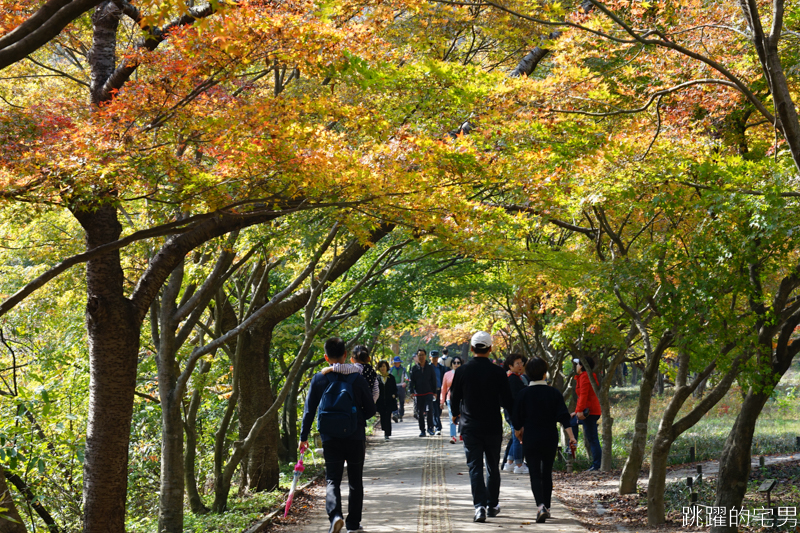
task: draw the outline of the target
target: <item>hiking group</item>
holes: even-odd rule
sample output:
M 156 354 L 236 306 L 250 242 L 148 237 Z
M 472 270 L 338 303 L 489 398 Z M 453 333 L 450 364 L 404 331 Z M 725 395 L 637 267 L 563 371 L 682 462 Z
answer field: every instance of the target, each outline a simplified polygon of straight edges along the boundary
M 457 355 L 449 360 L 449 369 L 439 362 L 438 352 L 432 350 L 430 363 L 426 350 L 418 350 L 413 365 L 406 371 L 398 355 L 392 362 L 380 361 L 375 369 L 371 366 L 369 352 L 363 345 L 353 349 L 350 365 L 346 361 L 346 346 L 340 338 L 330 338 L 325 343 L 325 359 L 330 365 L 312 377 L 302 420 L 300 448 L 305 450 L 315 416 L 321 440 L 326 469 L 326 510 L 330 523 L 329 533 L 339 533 L 345 526 L 348 533 L 360 530 L 364 497 L 363 470 L 365 457 L 367 420 L 378 413 L 385 440 L 390 440 L 392 423 L 403 422 L 407 393 L 412 397 L 421 437 L 440 435 L 443 429 L 441 417 L 444 407 L 448 407 L 450 443 L 463 442 L 475 510 L 474 522 L 483 522 L 500 514 L 500 470 L 504 415 L 512 430 L 502 470 L 529 475 L 532 491 L 537 507 L 536 521 L 540 523 L 551 517 L 552 471 L 559 442 L 558 422 L 564 428 L 574 454 L 578 425 L 583 425 L 592 455 L 592 470 L 599 469 L 602 453 L 597 432 L 600 405 L 582 363 L 575 358 L 577 406 L 571 414 L 559 389 L 547 385 L 548 364 L 537 356 L 529 360 L 518 354 L 511 354 L 501 368 L 490 358 L 493 342 L 490 334 L 480 331 L 473 335 L 470 344 L 472 359 L 465 363 Z M 340 487 L 346 463 L 349 487 L 348 514 L 344 518 Z M 589 358 L 586 362 L 590 372 L 594 362 Z

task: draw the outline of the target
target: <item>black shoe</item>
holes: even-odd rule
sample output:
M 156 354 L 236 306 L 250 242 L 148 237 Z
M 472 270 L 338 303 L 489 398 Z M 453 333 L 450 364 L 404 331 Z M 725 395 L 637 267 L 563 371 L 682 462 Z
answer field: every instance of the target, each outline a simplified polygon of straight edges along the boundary
M 551 514 L 549 508 L 545 508 L 545 518 L 549 519 L 551 518 Z
M 425 431 L 421 431 L 419 435 L 419 437 L 426 437 L 426 435 Z
M 544 508 L 540 508 L 537 514 L 536 522 L 539 523 L 545 523 L 547 516 L 548 518 L 548 514 L 547 512 Z
M 328 533 L 339 533 L 342 529 L 344 525 L 344 520 L 341 516 L 336 516 L 332 521 Z
M 396 423 L 398 423 L 399 418 L 396 416 L 392 416 L 392 420 Z
M 476 522 L 480 522 L 482 523 L 486 521 L 487 514 L 486 509 L 486 508 L 481 506 L 476 509 L 473 521 Z
M 599 470 L 597 469 L 593 466 L 592 466 L 588 469 L 584 471 L 587 472 L 591 472 Z
M 500 513 L 501 507 L 499 504 L 498 505 L 494 507 L 490 507 L 487 509 L 487 513 L 488 517 L 495 517 Z

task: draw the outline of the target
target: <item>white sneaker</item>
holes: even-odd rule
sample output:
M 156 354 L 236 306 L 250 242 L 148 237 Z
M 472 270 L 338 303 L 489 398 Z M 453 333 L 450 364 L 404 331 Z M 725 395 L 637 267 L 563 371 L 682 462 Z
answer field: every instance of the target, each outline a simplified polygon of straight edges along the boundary
M 528 467 L 524 464 L 523 465 L 515 466 L 513 470 L 515 474 L 527 474 L 530 472 L 529 471 Z
M 513 472 L 515 469 L 513 463 L 505 463 L 502 470 L 508 472 Z

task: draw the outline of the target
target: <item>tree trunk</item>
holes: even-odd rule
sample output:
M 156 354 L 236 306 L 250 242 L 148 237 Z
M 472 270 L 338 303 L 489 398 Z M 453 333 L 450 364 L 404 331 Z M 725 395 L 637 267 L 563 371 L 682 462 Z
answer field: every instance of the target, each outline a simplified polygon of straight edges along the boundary
M 5 474 L 1 463 L 0 466 L 0 507 L 4 508 L 7 510 L 0 512 L 0 533 L 26 533 L 26 528 L 16 508 L 10 491 L 6 483 Z
M 183 529 L 184 477 L 183 437 L 184 433 L 180 410 L 181 399 L 171 394 L 167 396 L 161 396 L 162 416 L 162 435 L 161 468 L 159 506 L 159 533 L 182 533 Z
M 605 385 L 601 388 L 599 397 L 602 413 L 601 421 L 602 431 L 603 450 L 600 470 L 606 472 L 613 469 L 613 431 L 612 431 L 614 419 L 611 415 L 611 404 L 609 398 L 609 387 Z
M 124 533 L 128 462 L 128 448 L 133 408 L 140 330 L 140 322 L 136 319 L 132 305 L 123 292 L 124 278 L 118 251 L 109 252 L 87 262 L 87 297 L 86 318 L 90 363 L 90 391 L 83 481 L 84 533 Z M 85 229 L 87 250 L 118 240 L 122 229 L 116 217 L 116 209 L 109 203 L 99 207 L 74 209 L 73 214 Z
M 747 488 L 750 469 L 752 441 L 756 422 L 766 402 L 770 396 L 771 388 L 766 391 L 755 393 L 751 387 L 742 405 L 741 410 L 726 441 L 720 460 L 720 466 L 717 483 L 717 496 L 714 506 L 729 509 L 740 507 Z M 711 528 L 711 533 L 736 533 L 737 526 L 715 526 Z
M 184 456 L 184 471 L 186 491 L 192 513 L 197 514 L 206 514 L 210 509 L 205 506 L 197 488 L 196 471 L 196 449 L 198 437 L 196 419 L 202 396 L 202 391 L 206 381 L 206 377 L 211 367 L 211 362 L 202 360 L 199 365 L 199 370 L 195 388 L 192 395 L 184 424 L 186 436 L 186 448 Z
M 158 533 L 182 533 L 183 527 L 184 466 L 183 447 L 184 428 L 181 415 L 182 395 L 176 391 L 180 368 L 176 358 L 178 346 L 172 319 L 175 308 L 175 300 L 180 291 L 183 278 L 183 263 L 176 267 L 163 291 L 160 308 L 160 337 L 157 343 L 157 373 L 162 415 L 161 419 L 161 449 Z M 158 299 L 153 307 L 157 307 Z
M 240 359 L 241 370 L 239 374 L 240 399 L 239 408 L 239 440 L 245 440 L 254 422 L 267 411 L 274 401 L 274 394 L 271 387 L 269 350 L 271 345 L 272 325 L 262 323 L 255 326 L 245 333 L 244 345 Z M 280 473 L 278 454 L 279 423 L 278 412 L 268 419 L 265 426 L 245 458 L 243 467 L 247 469 L 249 489 L 256 491 L 270 491 L 278 486 Z
M 660 427 L 654 441 L 651 456 L 650 474 L 648 482 L 647 497 L 648 503 L 647 508 L 648 526 L 660 525 L 665 522 L 665 512 L 664 499 L 668 456 L 673 440 L 671 428 L 672 420 L 668 424 Z M 675 413 L 671 413 L 669 418 L 674 419 Z
M 643 375 L 640 387 L 639 400 L 636 413 L 634 434 L 628 459 L 627 459 L 620 477 L 619 488 L 619 494 L 631 494 L 636 492 L 639 475 L 644 459 L 647 436 L 650 406 L 655 378 L 654 371 Z

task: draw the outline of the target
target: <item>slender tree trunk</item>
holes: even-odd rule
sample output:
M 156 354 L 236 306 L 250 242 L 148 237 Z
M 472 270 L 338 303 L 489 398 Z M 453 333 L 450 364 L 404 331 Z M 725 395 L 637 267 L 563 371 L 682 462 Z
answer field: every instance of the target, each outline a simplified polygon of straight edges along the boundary
M 730 509 L 740 507 L 747 488 L 750 470 L 752 441 L 756 422 L 771 393 L 771 389 L 757 393 L 750 389 L 742 404 L 741 410 L 726 441 L 720 460 L 720 466 L 717 483 L 717 496 L 714 506 Z M 735 533 L 738 528 L 734 526 L 713 526 L 710 533 Z
M 11 493 L 6 483 L 5 474 L 1 463 L 0 466 L 0 507 L 5 508 L 5 511 L 0 512 L 0 533 L 26 533 L 26 528 L 15 506 Z M 5 519 L 10 518 L 11 520 Z
M 636 492 L 638 479 L 645 455 L 650 407 L 655 379 L 655 369 L 649 369 L 652 371 L 644 373 L 641 381 L 638 404 L 635 419 L 634 434 L 628 459 L 627 459 L 620 477 L 619 494 L 631 494 Z
M 611 403 L 609 399 L 609 387 L 605 384 L 601 388 L 599 397 L 602 413 L 601 421 L 602 431 L 603 450 L 600 470 L 606 472 L 613 469 L 613 426 L 614 420 L 611 414 Z
M 650 475 L 649 476 L 647 494 L 648 503 L 647 507 L 648 523 L 650 526 L 663 524 L 665 521 L 665 510 L 664 501 L 668 455 L 673 441 L 671 431 L 663 425 L 659 430 L 655 438 L 651 455 Z M 674 413 L 672 417 L 674 420 Z M 669 423 L 671 427 L 671 420 Z
M 186 491 L 191 511 L 195 514 L 206 514 L 210 509 L 205 506 L 197 488 L 196 471 L 196 450 L 198 437 L 197 430 L 197 414 L 202 398 L 202 391 L 206 381 L 206 377 L 211 367 L 211 362 L 202 360 L 199 365 L 196 384 L 186 415 L 184 425 L 186 436 L 186 448 L 184 458 L 184 471 Z
M 180 411 L 181 399 L 171 394 L 166 396 L 161 396 L 162 416 L 162 435 L 161 468 L 159 507 L 159 533 L 183 533 L 184 486 L 183 425 Z
M 89 346 L 90 368 L 90 391 L 83 481 L 84 533 L 124 533 L 128 462 L 128 447 L 133 408 L 140 329 L 140 322 L 136 319 L 132 305 L 123 292 L 124 278 L 118 250 L 98 257 L 87 262 L 87 295 L 86 320 Z M 117 220 L 116 209 L 109 203 L 93 208 L 77 208 L 73 213 L 85 230 L 87 250 L 119 239 L 122 227 Z

